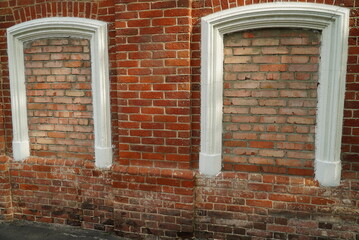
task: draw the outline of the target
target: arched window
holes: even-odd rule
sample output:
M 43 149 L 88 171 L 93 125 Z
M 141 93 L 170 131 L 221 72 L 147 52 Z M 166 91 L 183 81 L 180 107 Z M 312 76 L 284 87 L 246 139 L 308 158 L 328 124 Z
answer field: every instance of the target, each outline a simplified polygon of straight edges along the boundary
M 277 3 L 258 4 L 230 9 L 212 14 L 202 18 L 201 49 L 201 135 L 200 172 L 206 175 L 215 175 L 221 171 L 222 156 L 222 130 L 223 86 L 223 38 L 224 34 L 247 30 L 266 28 L 301 28 L 318 30 L 322 32 L 321 57 L 319 71 L 318 104 L 316 133 L 315 172 L 317 180 L 324 186 L 336 186 L 340 184 L 341 170 L 340 152 L 341 144 L 347 55 L 347 44 L 349 24 L 349 10 L 341 7 L 321 4 L 286 2 L 275 2 Z
M 97 167 L 104 168 L 110 167 L 112 163 L 111 125 L 110 116 L 109 83 L 107 33 L 107 23 L 100 21 L 88 19 L 67 17 L 53 17 L 33 20 L 16 25 L 7 29 L 10 78 L 12 115 L 13 129 L 13 153 L 15 161 L 20 161 L 25 159 L 30 156 L 28 127 L 27 116 L 25 78 L 24 55 L 23 48 L 24 42 L 43 38 L 72 37 L 89 39 L 91 48 L 91 67 L 92 81 L 93 111 L 95 143 L 94 142 L 95 154 L 95 163 Z

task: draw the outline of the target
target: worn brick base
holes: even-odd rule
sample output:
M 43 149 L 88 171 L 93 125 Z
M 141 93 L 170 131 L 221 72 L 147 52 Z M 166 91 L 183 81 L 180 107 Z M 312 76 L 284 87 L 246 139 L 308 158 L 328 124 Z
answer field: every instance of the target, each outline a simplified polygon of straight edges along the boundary
M 72 161 L 68 160 L 36 158 L 32 157 L 23 163 L 12 164 L 11 178 L 13 183 L 12 192 L 15 219 L 53 223 L 58 223 L 87 228 L 113 232 L 120 236 L 136 239 L 145 239 L 149 236 L 163 236 L 163 239 L 172 239 L 176 237 L 193 237 L 193 216 L 194 176 L 192 171 L 156 170 L 145 168 L 137 168 L 115 167 L 109 171 L 94 170 L 94 165 L 87 164 L 82 160 Z
M 351 200 L 358 197 L 359 181 L 345 180 L 340 188 L 327 188 L 319 187 L 317 183 L 310 178 L 250 173 L 225 172 L 214 178 L 199 177 L 197 181 L 196 196 L 196 219 L 195 223 L 196 237 L 204 239 L 293 239 L 349 239 L 356 240 L 359 236 L 359 212 L 355 202 Z
M 10 158 L 9 158 L 5 156 L 0 156 L 0 194 L 0 220 L 13 220 L 13 211 L 12 196 L 11 192 L 10 171 Z

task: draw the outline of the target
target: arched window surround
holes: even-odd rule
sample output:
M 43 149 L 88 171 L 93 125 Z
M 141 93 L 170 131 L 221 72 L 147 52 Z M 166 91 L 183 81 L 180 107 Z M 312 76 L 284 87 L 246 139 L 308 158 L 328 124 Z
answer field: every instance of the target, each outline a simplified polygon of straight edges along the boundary
M 340 154 L 342 131 L 347 55 L 349 23 L 349 9 L 341 7 L 322 4 L 291 2 L 277 2 L 273 3 L 257 4 L 230 9 L 205 16 L 201 20 L 201 146 L 199 164 L 201 173 L 212 177 L 221 171 L 222 161 L 223 76 L 223 38 L 224 34 L 240 31 L 265 28 L 300 28 L 320 30 L 322 34 L 321 45 L 321 57 L 319 71 L 318 104 L 316 133 L 315 170 L 315 177 L 322 186 L 339 186 L 341 176 L 341 165 Z
M 101 21 L 89 19 L 69 17 L 53 17 L 33 20 L 21 23 L 7 29 L 7 36 L 9 65 L 13 134 L 13 156 L 15 161 L 22 161 L 30 156 L 26 96 L 25 78 L 24 55 L 23 48 L 24 42 L 43 38 L 70 37 L 84 38 L 90 40 L 91 52 L 91 63 L 93 106 L 94 132 L 95 138 L 95 165 L 100 168 L 109 168 L 112 164 L 111 122 L 110 117 L 108 54 L 107 23 Z

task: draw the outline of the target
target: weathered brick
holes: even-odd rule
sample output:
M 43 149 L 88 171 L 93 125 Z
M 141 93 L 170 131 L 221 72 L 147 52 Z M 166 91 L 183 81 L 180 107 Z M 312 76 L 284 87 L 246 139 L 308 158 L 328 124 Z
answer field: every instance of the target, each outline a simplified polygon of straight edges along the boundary
M 295 31 L 283 30 L 272 32 L 266 30 L 262 31 L 254 31 L 251 40 L 242 38 L 243 34 L 230 34 L 224 39 L 226 53 L 224 60 L 225 79 L 224 88 L 224 114 L 223 118 L 224 124 L 224 146 L 231 146 L 231 140 L 241 140 L 241 146 L 248 140 L 247 147 L 259 149 L 266 149 L 261 151 L 253 150 L 245 151 L 241 149 L 232 149 L 228 148 L 224 149 L 225 162 L 237 162 L 241 159 L 235 156 L 253 154 L 247 161 L 252 164 L 277 165 L 291 167 L 312 167 L 312 165 L 300 160 L 290 162 L 285 160 L 287 154 L 281 149 L 311 149 L 311 146 L 303 143 L 311 144 L 314 140 L 313 135 L 309 136 L 300 135 L 299 132 L 308 133 L 310 128 L 302 125 L 314 125 L 315 103 L 310 97 L 316 97 L 309 89 L 316 89 L 315 78 L 310 75 L 305 75 L 306 71 L 317 71 L 317 58 L 312 65 L 308 64 L 311 54 L 289 55 L 299 42 L 288 44 L 283 44 L 291 39 L 297 41 L 296 34 L 302 34 Z M 274 173 L 286 173 L 285 168 L 268 167 L 262 170 Z M 307 37 L 300 44 L 301 48 L 314 49 Z M 243 40 L 259 47 L 241 46 L 237 45 Z M 293 73 L 284 72 L 288 69 L 297 72 L 298 82 Z M 253 71 L 257 69 L 264 73 L 241 73 L 245 71 Z M 295 141 L 302 144 L 287 145 L 287 141 Z M 257 134 L 249 131 L 263 132 L 267 131 L 272 133 Z M 241 55 L 246 62 L 241 62 L 236 54 Z M 295 132 L 299 133 L 287 136 L 283 133 L 291 133 Z M 248 123 L 237 126 L 230 123 Z M 286 33 L 284 38 L 278 37 L 281 33 Z M 304 84 L 300 80 L 313 80 Z M 293 157 L 296 152 L 290 152 L 289 156 Z M 299 124 L 295 129 L 291 124 Z M 234 170 L 226 164 L 227 169 Z M 279 71 L 284 73 L 277 73 L 272 71 Z M 296 101 L 289 100 L 296 97 Z M 282 158 L 275 161 L 273 158 Z M 314 33 L 312 39 L 316 38 Z M 304 34 L 313 34 L 308 32 Z
M 319 48 L 317 47 L 293 47 L 291 50 L 291 54 L 295 54 L 308 55 L 319 54 Z
M 91 105 L 91 84 L 81 85 L 75 83 L 91 82 L 89 45 L 87 39 L 59 38 L 36 40 L 25 61 L 40 62 L 27 67 L 27 84 L 36 84 L 27 90 L 29 104 L 41 104 L 49 102 L 49 106 L 37 105 L 29 114 L 30 141 L 34 142 L 34 138 L 53 136 L 54 144 L 37 142 L 31 146 L 32 157 L 23 162 L 12 162 L 8 157 L 0 158 L 1 184 L 0 211 L 1 219 L 18 219 L 66 224 L 114 232 L 123 237 L 134 239 L 156 238 L 163 239 L 186 238 L 213 239 L 358 239 L 356 210 L 357 170 L 357 113 L 356 100 L 357 38 L 358 32 L 354 2 L 344 2 L 345 7 L 351 8 L 349 59 L 342 151 L 343 173 L 341 187 L 329 189 L 320 187 L 313 179 L 314 142 L 291 142 L 287 140 L 310 141 L 315 135 L 316 81 L 320 34 L 312 30 L 294 29 L 262 29 L 224 35 L 225 64 L 233 64 L 224 75 L 224 132 L 223 172 L 216 177 L 210 178 L 197 174 L 200 130 L 200 18 L 212 13 L 253 3 L 246 1 L 140 1 L 122 0 L 115 3 L 109 0 L 87 1 L 26 1 L 0 1 L 1 23 L 3 30 L 18 23 L 41 17 L 66 16 L 100 20 L 108 23 L 112 134 L 114 145 L 114 163 L 111 170 L 94 169 L 92 141 L 83 142 L 84 133 L 91 133 L 93 123 Z M 2 81 L 3 131 L 0 147 L 6 155 L 11 155 L 11 129 L 9 81 L 7 67 L 6 44 L 1 44 Z M 230 137 L 235 131 L 247 134 L 255 133 L 259 139 L 234 140 Z M 285 157 L 262 156 L 260 150 L 284 150 Z M 151 98 L 141 99 L 141 92 L 162 92 L 163 99 Z M 259 64 L 259 70 L 244 72 L 236 64 Z M 69 44 L 74 46 L 65 51 L 82 48 L 82 52 L 55 52 L 47 54 L 43 51 L 58 51 Z M 75 91 L 79 89 L 85 92 L 84 96 L 66 96 L 66 90 Z M 56 69 L 52 75 L 39 71 L 43 66 Z M 277 91 L 273 96 L 257 94 L 257 90 Z M 68 76 L 59 69 L 65 65 L 72 69 Z M 277 64 L 290 68 L 294 72 L 281 72 Z M 34 123 L 49 130 L 38 130 L 31 128 Z M 33 166 L 44 166 L 43 171 L 33 171 Z M 301 124 L 295 123 L 297 117 L 303 117 Z M 50 84 L 69 83 L 71 87 Z M 330 5 L 341 5 L 332 1 L 324 2 Z M 150 116 L 149 120 L 141 119 L 141 115 Z M 304 96 L 294 91 L 305 91 Z M 88 69 L 75 69 L 78 65 Z M 311 124 L 306 124 L 305 119 L 310 119 Z M 69 133 L 71 138 L 61 138 Z M 279 72 L 266 72 L 275 69 Z M 86 108 L 75 105 L 84 104 Z
M 266 46 L 279 45 L 279 39 L 271 38 L 256 38 L 252 40 L 252 45 L 255 46 Z
M 61 144 L 59 139 L 71 138 L 86 139 L 92 139 L 87 136 L 76 133 L 75 135 L 69 132 L 74 131 L 74 124 L 77 125 L 79 121 L 68 121 L 62 117 L 72 117 L 71 112 L 78 111 L 92 111 L 92 108 L 88 108 L 85 104 L 91 104 L 91 95 L 87 95 L 85 92 L 92 88 L 87 84 L 76 84 L 76 78 L 81 82 L 84 78 L 80 75 L 71 77 L 73 83 L 68 82 L 64 82 L 67 76 L 73 72 L 71 69 L 84 66 L 84 60 L 68 61 L 70 54 L 60 52 L 72 50 L 70 51 L 80 50 L 79 54 L 90 56 L 83 53 L 83 47 L 72 45 L 68 45 L 73 43 L 80 44 L 88 44 L 88 40 L 70 41 L 71 37 L 65 39 L 52 39 L 49 41 L 37 40 L 27 44 L 30 49 L 39 45 L 38 41 L 42 41 L 41 43 L 43 52 L 41 59 L 35 57 L 39 55 L 32 53 L 35 51 L 29 50 L 25 59 L 42 60 L 46 60 L 40 65 L 36 65 L 37 69 L 31 73 L 35 75 L 42 74 L 48 75 L 44 80 L 39 78 L 34 81 L 28 81 L 27 87 L 37 91 L 28 91 L 29 97 L 33 98 L 33 102 L 38 103 L 43 103 L 46 105 L 36 104 L 28 104 L 28 114 L 30 122 L 36 124 L 34 128 L 44 132 L 42 133 L 38 132 L 32 141 L 31 146 L 34 150 L 33 154 L 44 157 L 66 156 L 61 152 L 76 150 L 79 154 L 71 156 L 78 156 L 82 158 L 81 151 L 88 153 L 89 149 L 86 147 L 81 147 L 81 143 L 87 145 L 87 143 L 77 142 L 78 147 L 71 146 L 67 147 L 56 145 Z M 46 117 L 50 117 L 50 119 L 39 122 L 31 117 Z M 51 152 L 44 152 L 48 149 L 40 146 L 41 144 L 48 146 Z M 59 111 L 70 111 L 65 115 Z M 35 65 L 26 64 L 27 67 L 35 67 Z M 73 103 L 80 103 L 84 105 L 73 105 Z M 39 90 L 47 90 L 40 94 Z M 31 80 L 31 74 L 27 77 Z M 47 104 L 53 102 L 57 104 Z M 47 97 L 40 96 L 45 94 Z M 84 57 L 86 60 L 90 57 Z M 41 113 L 36 110 L 42 110 Z M 33 128 L 30 124 L 30 129 Z M 56 61 L 49 60 L 56 59 Z
M 260 48 L 244 47 L 242 48 L 234 48 L 233 50 L 233 54 L 236 55 L 257 55 L 261 53 L 260 50 Z

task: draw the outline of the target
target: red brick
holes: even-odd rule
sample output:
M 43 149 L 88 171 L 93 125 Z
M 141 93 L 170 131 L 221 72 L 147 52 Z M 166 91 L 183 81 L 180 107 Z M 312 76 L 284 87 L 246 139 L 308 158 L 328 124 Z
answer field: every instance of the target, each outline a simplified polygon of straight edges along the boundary
M 269 197 L 270 200 L 278 201 L 291 202 L 295 202 L 296 200 L 295 196 L 286 194 L 278 194 L 272 193 L 274 194 L 270 194 Z
M 141 18 L 147 18 L 162 17 L 163 15 L 163 11 L 159 10 L 148 10 L 146 11 L 142 11 L 138 13 Z M 134 14 L 138 14 L 136 13 L 131 13 Z
M 274 147 L 274 143 L 273 142 L 259 141 L 252 141 L 250 142 L 249 143 L 249 147 L 254 148 L 272 148 Z
M 314 124 L 315 120 L 316 119 L 311 118 L 301 117 L 288 117 L 288 123 L 303 124 L 312 124 L 310 125 Z
M 225 60 L 225 64 L 284 64 L 292 69 L 311 72 L 231 72 L 225 75 L 225 88 L 224 108 L 225 130 L 257 134 L 257 139 L 236 140 L 224 138 L 224 151 L 231 150 L 232 162 L 224 162 L 225 172 L 212 179 L 196 174 L 196 184 L 192 180 L 198 167 L 199 131 L 200 28 L 197 23 L 199 18 L 211 13 L 252 3 L 237 1 L 142 1 L 120 0 L 115 6 L 112 1 L 72 2 L 21 1 L 11 0 L 0 4 L 4 16 L 3 27 L 7 28 L 17 23 L 41 17 L 64 16 L 84 17 L 108 22 L 110 55 L 111 107 L 115 156 L 119 157 L 110 171 L 95 170 L 93 158 L 84 159 L 84 154 L 65 154 L 60 157 L 77 157 L 77 161 L 53 158 L 49 152 L 39 153 L 37 158 L 11 164 L 12 198 L 7 200 L 10 184 L 1 178 L 2 190 L 1 211 L 18 219 L 59 223 L 80 224 L 79 218 L 86 228 L 112 229 L 132 238 L 145 238 L 149 231 L 156 238 L 191 238 L 193 230 L 202 239 L 237 239 L 244 236 L 256 238 L 322 238 L 322 229 L 326 230 L 328 238 L 349 239 L 356 235 L 355 229 L 346 227 L 338 221 L 330 219 L 331 224 L 321 223 L 315 220 L 318 214 L 327 214 L 328 208 L 335 205 L 347 207 L 337 200 L 349 195 L 355 197 L 357 164 L 352 163 L 357 147 L 349 143 L 356 142 L 356 114 L 355 76 L 349 72 L 356 70 L 355 56 L 349 56 L 348 88 L 344 125 L 342 192 L 323 192 L 313 179 L 314 144 L 282 141 L 285 133 L 289 140 L 305 140 L 314 136 L 316 99 L 315 93 L 316 67 L 318 55 L 308 51 L 312 47 L 318 54 L 320 34 L 310 36 L 311 31 L 282 29 L 241 31 L 242 41 L 224 40 L 233 49 L 240 55 Z M 77 116 L 91 124 L 92 113 L 87 105 L 87 112 L 65 112 L 52 103 L 71 104 L 75 101 L 82 104 L 91 105 L 91 91 L 84 85 L 74 85 L 62 90 L 49 84 L 40 90 L 28 89 L 32 103 L 39 104 L 54 99 L 47 109 L 53 109 L 46 125 L 42 122 L 37 123 L 63 144 L 57 147 L 67 147 L 74 151 L 86 148 L 74 145 L 75 141 L 55 137 L 77 129 Z M 59 65 L 47 63 L 50 58 L 63 61 L 70 59 L 79 66 L 78 60 L 88 67 L 90 54 L 74 53 L 58 53 L 46 54 L 39 52 L 26 59 L 41 62 L 50 68 L 63 68 Z M 68 83 L 77 80 L 71 76 L 27 75 L 32 82 Z M 5 136 L 11 136 L 9 92 L 3 91 Z M 265 143 L 272 147 L 260 150 L 286 150 L 285 157 L 260 157 L 258 149 L 249 149 Z M 356 22 L 351 18 L 350 54 L 356 54 Z M 1 58 L 4 67 L 2 71 L 4 89 L 10 89 L 8 85 L 7 57 L 3 54 Z M 40 41 L 36 47 L 52 44 L 57 47 L 69 43 L 68 38 L 57 41 Z M 141 93 L 162 92 L 163 99 L 152 98 L 142 99 Z M 239 217 L 238 213 L 247 213 L 244 225 L 238 226 L 231 221 Z M 87 89 L 85 96 L 67 96 L 65 90 L 77 91 Z M 31 170 L 32 166 L 51 166 L 52 173 Z M 34 117 L 49 113 L 40 105 L 32 105 L 39 108 L 33 111 Z M 3 139 L 2 148 L 11 153 L 11 139 Z M 277 44 L 278 41 L 288 46 L 251 47 L 255 44 Z M 262 181 L 272 187 L 268 192 L 259 187 Z M 120 215 L 126 224 L 117 224 L 114 214 Z M 278 93 L 271 96 L 256 91 L 273 90 Z M 355 220 L 350 219 L 338 211 L 338 219 L 344 218 L 351 223 Z M 142 26 L 150 21 L 158 23 L 158 27 Z M 294 96 L 296 91 L 307 91 L 306 96 Z M 42 147 L 58 148 L 45 140 Z M 170 16 L 171 26 L 160 21 Z M 72 69 L 70 74 L 89 72 Z M 295 55 L 283 55 L 292 50 L 299 52 Z M 58 208 L 64 207 L 67 213 L 60 214 Z M 191 181 L 178 180 L 182 174 Z M 141 116 L 150 116 L 150 120 L 141 121 Z M 192 82 L 183 89 L 178 84 Z M 29 118 L 29 125 L 39 120 Z M 12 205 L 19 207 L 12 210 L 5 208 Z M 192 61 L 187 62 L 190 48 Z M 164 68 L 165 60 L 172 66 Z M 248 190 L 247 184 L 254 189 L 255 193 Z M 171 130 L 161 130 L 166 124 Z M 137 226 L 144 226 L 142 233 Z M 358 14 L 351 8 L 354 17 Z M 324 3 L 334 5 L 330 0 Z M 196 199 L 193 190 L 196 185 Z M 345 3 L 349 8 L 353 3 Z M 237 156 L 241 152 L 248 155 Z M 326 229 L 329 225 L 336 229 Z M 6 50 L 3 43 L 0 48 Z
M 39 189 L 40 188 L 36 185 L 25 184 L 21 184 L 20 187 L 20 189 L 26 190 L 30 190 L 35 191 Z
M 288 71 L 301 72 L 314 72 L 318 71 L 318 65 L 314 64 L 310 64 L 306 65 L 304 64 L 300 64 L 302 65 L 291 65 L 288 67 Z
M 156 92 L 150 91 L 152 92 L 144 92 L 140 93 L 140 97 L 146 99 L 162 99 L 164 97 L 163 92 Z
M 127 22 L 127 26 L 130 27 L 141 27 L 150 26 L 150 20 L 146 19 L 139 19 L 137 20 L 128 20 Z
M 268 55 L 270 56 L 263 55 L 265 56 L 254 56 L 253 59 L 253 63 L 279 63 L 280 58 L 278 57 L 280 56 L 274 56 Z M 284 64 L 283 60 L 282 61 Z
M 190 12 L 189 13 L 189 9 L 183 8 L 185 9 L 172 9 L 166 10 L 164 11 L 164 15 L 165 17 L 182 16 L 188 16 Z
M 127 9 L 128 11 L 132 11 L 145 10 L 150 9 L 150 4 L 148 3 L 131 3 L 127 5 Z
M 293 47 L 291 50 L 291 54 L 299 54 L 306 55 L 319 54 L 319 48 L 317 47 Z
M 268 192 L 272 191 L 272 185 L 268 184 L 258 184 L 250 183 L 247 185 L 249 190 L 254 191 L 263 191 Z
M 261 65 L 260 67 L 260 71 L 272 72 L 273 71 L 279 71 L 281 72 L 286 71 L 287 67 L 286 65 L 282 64 L 273 64 L 267 65 L 268 64 L 264 65 Z M 291 68 L 291 66 L 288 67 Z
M 170 25 L 171 26 L 176 24 L 176 19 L 174 18 L 160 18 L 156 19 L 153 19 L 152 22 L 152 26 L 166 26 Z
M 262 50 L 263 54 L 288 54 L 289 52 L 288 48 L 286 47 L 279 46 L 277 47 L 263 47 Z
M 307 56 L 282 56 L 281 58 L 281 62 L 284 63 L 308 63 L 309 59 L 309 57 Z
M 260 48 L 244 47 L 242 48 L 234 48 L 233 53 L 235 55 L 256 55 L 260 54 Z
M 262 207 L 267 208 L 271 208 L 272 206 L 272 201 L 264 200 L 253 200 L 247 199 L 246 202 L 247 205 L 249 206 Z
M 314 174 L 314 170 L 312 169 L 305 169 L 293 168 L 289 168 L 288 170 L 288 174 L 292 175 L 307 176 L 313 176 Z

